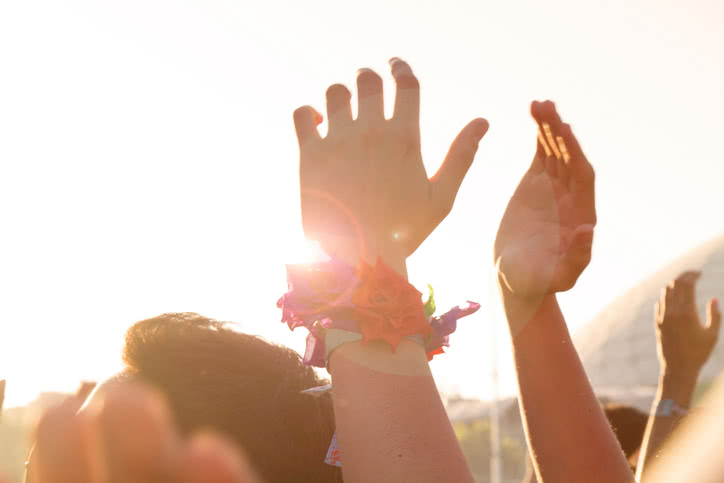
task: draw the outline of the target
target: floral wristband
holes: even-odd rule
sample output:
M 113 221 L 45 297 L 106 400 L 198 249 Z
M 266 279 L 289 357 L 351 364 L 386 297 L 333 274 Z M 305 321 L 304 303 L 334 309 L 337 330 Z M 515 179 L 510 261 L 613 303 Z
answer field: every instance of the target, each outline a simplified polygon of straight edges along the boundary
M 434 294 L 430 286 L 430 295 L 426 303 L 422 304 L 422 294 L 379 258 L 374 268 L 362 262 L 357 270 L 333 258 L 329 262 L 287 266 L 288 292 L 279 299 L 277 306 L 282 309 L 282 320 L 292 330 L 302 326 L 309 330 L 304 357 L 304 364 L 325 368 L 328 355 L 335 347 L 345 342 L 361 339 L 363 344 L 373 340 L 383 340 L 389 343 L 393 351 L 403 338 L 412 338 L 422 342 L 430 359 L 443 351 L 443 347 L 449 345 L 449 335 L 455 331 L 458 319 L 476 312 L 481 306 L 471 301 L 463 306 L 456 307 L 439 317 L 433 317 L 435 310 Z M 334 347 L 327 347 L 327 332 L 330 328 L 353 334 L 336 335 L 331 338 Z

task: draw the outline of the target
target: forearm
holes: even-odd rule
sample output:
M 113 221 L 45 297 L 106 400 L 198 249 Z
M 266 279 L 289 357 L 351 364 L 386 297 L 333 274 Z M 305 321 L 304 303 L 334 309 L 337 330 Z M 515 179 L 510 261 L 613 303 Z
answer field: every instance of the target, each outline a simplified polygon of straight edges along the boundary
M 555 296 L 551 295 L 542 300 L 536 310 L 524 310 L 509 297 L 505 300 L 506 310 L 513 333 L 513 346 L 518 378 L 521 410 L 529 444 L 533 451 L 533 459 L 541 482 L 628 482 L 633 480 L 628 464 L 595 396 L 573 345 Z
M 386 343 L 370 343 L 364 346 L 357 342 L 344 344 L 330 355 L 330 371 L 332 375 L 334 408 L 345 482 L 397 482 L 404 481 L 427 482 L 452 481 L 460 482 L 473 481 L 434 383 L 423 348 L 415 342 L 404 339 L 393 353 Z
M 698 371 L 691 371 L 684 374 L 663 373 L 660 378 L 657 393 L 652 405 L 645 434 L 641 446 L 637 468 L 637 480 L 641 481 L 644 474 L 661 452 L 664 443 L 674 431 L 682 419 L 682 415 L 675 412 L 668 414 L 657 414 L 662 401 L 670 400 L 683 409 L 689 409 L 698 378 Z
M 380 341 L 367 343 L 349 342 L 338 347 L 329 355 L 329 367 L 333 384 L 332 390 L 338 439 L 345 482 L 395 482 L 404 481 L 427 482 L 449 481 L 464 482 L 473 480 L 446 413 L 433 379 L 424 348 L 417 342 L 403 339 L 393 352 L 387 343 Z M 348 264 L 360 258 L 373 265 L 378 256 L 390 267 L 407 279 L 405 259 L 394 246 L 382 250 L 368 242 L 362 247 L 351 247 L 346 243 L 341 243 L 338 252 Z

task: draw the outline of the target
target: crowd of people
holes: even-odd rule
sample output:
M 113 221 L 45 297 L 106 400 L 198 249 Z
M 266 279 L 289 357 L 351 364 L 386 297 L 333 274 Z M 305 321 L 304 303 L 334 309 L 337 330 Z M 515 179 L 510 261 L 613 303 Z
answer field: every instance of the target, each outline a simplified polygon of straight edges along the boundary
M 284 321 L 291 327 L 309 331 L 305 356 L 194 313 L 170 313 L 135 323 L 127 332 L 123 357 L 125 369 L 100 385 L 84 384 L 75 395 L 45 413 L 38 424 L 25 472 L 28 483 L 171 482 L 175 483 L 302 482 L 473 482 L 427 363 L 447 344 L 457 319 L 477 309 L 470 303 L 435 318 L 433 304 L 407 282 L 406 261 L 452 210 L 457 192 L 489 127 L 485 119 L 476 119 L 460 130 L 438 172 L 428 179 L 420 154 L 419 83 L 408 63 L 395 57 L 389 62 L 396 85 L 393 117 L 385 119 L 381 76 L 365 68 L 357 74 L 358 116 L 353 119 L 350 90 L 337 83 L 326 90 L 328 135 L 320 136 L 321 113 L 306 105 L 293 113 L 300 150 L 300 186 L 303 228 L 308 238 L 318 241 L 330 260 L 289 267 L 289 292 L 279 299 Z M 724 481 L 724 465 L 714 457 L 724 397 L 715 389 L 707 410 L 688 415 L 699 373 L 716 343 L 722 316 L 716 298 L 709 301 L 705 324 L 696 312 L 695 288 L 700 272 L 684 272 L 663 289 L 654 314 L 661 373 L 658 390 L 649 415 L 623 405 L 602 406 L 587 379 L 555 294 L 572 289 L 590 261 L 596 215 L 593 166 L 586 157 L 570 125 L 562 121 L 552 101 L 532 102 L 531 113 L 537 127 L 533 160 L 512 195 L 497 232 L 492 260 L 497 268 L 500 295 L 510 330 L 518 381 L 520 410 L 531 458 L 526 482 Z M 331 385 L 314 371 L 314 365 L 328 368 Z M 0 408 L 5 383 L 0 381 Z

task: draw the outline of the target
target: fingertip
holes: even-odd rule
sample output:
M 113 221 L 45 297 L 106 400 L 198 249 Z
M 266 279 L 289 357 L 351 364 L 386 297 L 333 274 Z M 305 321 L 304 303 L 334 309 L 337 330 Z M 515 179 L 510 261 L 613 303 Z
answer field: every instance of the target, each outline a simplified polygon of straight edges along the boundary
M 714 297 L 712 298 L 711 298 L 708 305 L 712 313 L 715 314 L 720 315 L 720 307 L 719 303 L 718 298 Z
M 541 103 L 541 110 L 546 114 L 552 114 L 556 112 L 556 107 L 554 102 L 550 100 L 546 100 Z
M 377 91 L 376 87 L 381 86 L 382 82 L 382 78 L 373 70 L 369 68 L 360 68 L 357 72 L 357 77 L 358 89 L 362 88 L 364 92 L 360 92 L 360 94 L 364 94 L 371 89 L 375 92 Z
M 546 115 L 557 111 L 556 110 L 555 104 L 553 101 L 547 99 L 542 101 L 536 100 L 532 101 L 531 106 L 531 114 L 535 117 Z
M 540 113 L 541 103 L 540 101 L 535 100 L 531 102 L 530 108 L 530 112 L 531 116 L 537 120 L 538 118 Z
M 326 92 L 326 98 L 333 98 L 342 97 L 351 98 L 351 93 L 349 89 L 344 85 L 339 83 L 336 83 L 329 86 Z
M 712 297 L 709 301 L 707 305 L 707 326 L 715 331 L 715 335 L 718 335 L 719 328 L 721 324 L 721 320 L 722 318 L 719 305 L 719 301 L 716 297 Z
M 477 118 L 471 122 L 473 131 L 473 135 L 478 143 L 485 135 L 489 129 L 489 123 L 486 119 L 482 118 Z
M 298 108 L 294 111 L 293 116 L 295 123 L 298 123 L 306 121 L 310 119 L 316 119 L 322 116 L 312 106 L 306 105 Z
M 390 62 L 391 73 L 399 89 L 419 89 L 420 85 L 418 80 L 408 63 L 398 58 L 393 58 Z
M 299 108 L 294 111 L 293 116 L 295 127 L 300 145 L 310 138 L 319 138 L 319 134 L 315 128 L 323 121 L 323 116 L 312 107 L 307 105 Z

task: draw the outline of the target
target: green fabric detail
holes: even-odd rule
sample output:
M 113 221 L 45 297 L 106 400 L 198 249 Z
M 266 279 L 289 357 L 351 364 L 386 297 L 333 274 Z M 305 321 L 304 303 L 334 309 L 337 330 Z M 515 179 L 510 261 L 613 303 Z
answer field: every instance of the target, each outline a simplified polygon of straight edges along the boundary
M 434 291 L 432 286 L 428 283 L 429 293 L 429 297 L 427 301 L 424 306 L 424 313 L 427 318 L 431 317 L 434 313 L 436 309 L 434 297 Z

